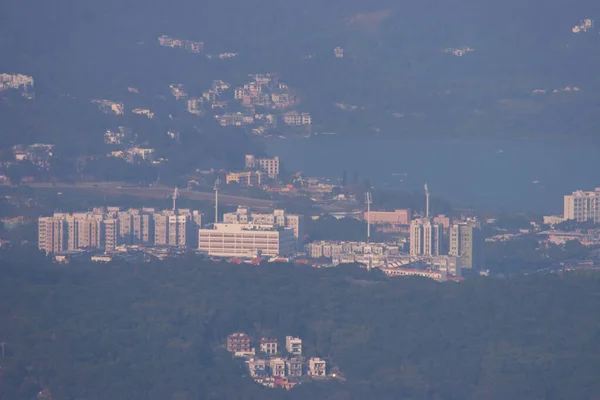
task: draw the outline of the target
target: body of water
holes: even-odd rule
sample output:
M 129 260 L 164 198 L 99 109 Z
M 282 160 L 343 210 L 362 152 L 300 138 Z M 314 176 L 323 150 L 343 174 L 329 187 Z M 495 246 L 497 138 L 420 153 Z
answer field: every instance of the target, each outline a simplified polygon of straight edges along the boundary
M 266 142 L 268 154 L 280 156 L 284 166 L 291 171 L 302 171 L 305 176 L 317 176 L 340 178 L 346 169 L 348 182 L 352 181 L 354 171 L 358 172 L 360 183 L 367 177 L 375 187 L 421 191 L 427 181 L 431 195 L 442 197 L 452 202 L 455 207 L 479 207 L 493 210 L 528 211 L 562 214 L 563 196 L 579 189 L 590 190 L 600 186 L 600 146 L 578 143 L 519 141 L 431 140 L 416 141 L 343 139 L 333 135 L 307 139 L 273 139 Z

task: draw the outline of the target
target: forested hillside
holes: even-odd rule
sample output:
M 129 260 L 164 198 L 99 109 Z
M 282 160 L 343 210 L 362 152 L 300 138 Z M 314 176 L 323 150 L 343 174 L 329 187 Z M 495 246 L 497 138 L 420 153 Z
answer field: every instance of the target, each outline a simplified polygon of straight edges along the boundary
M 68 266 L 53 265 L 40 256 L 3 251 L 0 262 L 0 340 L 4 345 L 4 356 L 0 361 L 0 399 L 32 399 L 41 389 L 48 389 L 54 399 L 322 399 L 566 399 L 592 399 L 600 396 L 600 381 L 596 378 L 600 367 L 600 276 L 596 274 L 577 274 L 533 276 L 508 279 L 474 278 L 458 284 L 416 279 L 391 279 L 353 267 L 323 270 L 274 264 L 256 267 L 214 264 L 194 258 L 138 265 L 113 264 L 103 265 L 72 264 Z M 255 384 L 220 346 L 231 331 L 245 331 L 254 337 L 296 335 L 303 338 L 307 355 L 324 357 L 345 374 L 347 382 L 306 383 L 288 392 L 262 388 Z

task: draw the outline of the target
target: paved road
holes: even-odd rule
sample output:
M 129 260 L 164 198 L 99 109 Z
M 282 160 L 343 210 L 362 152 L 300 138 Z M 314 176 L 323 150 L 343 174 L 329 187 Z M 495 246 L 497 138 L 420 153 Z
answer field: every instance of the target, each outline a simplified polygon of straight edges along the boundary
M 48 190 L 52 190 L 64 192 L 74 192 L 97 193 L 100 195 L 110 194 L 119 195 L 125 195 L 144 198 L 168 198 L 173 192 L 173 188 L 164 186 L 141 187 L 128 184 L 109 182 L 87 182 L 74 184 L 58 183 L 54 184 L 50 183 L 32 183 L 27 185 L 35 189 Z M 223 205 L 234 206 L 241 205 L 256 208 L 272 209 L 277 206 L 277 202 L 270 200 L 266 200 L 244 197 L 219 194 L 219 204 Z M 179 190 L 179 194 L 182 198 L 186 198 L 194 200 L 214 201 L 214 192 L 202 192 L 183 190 Z

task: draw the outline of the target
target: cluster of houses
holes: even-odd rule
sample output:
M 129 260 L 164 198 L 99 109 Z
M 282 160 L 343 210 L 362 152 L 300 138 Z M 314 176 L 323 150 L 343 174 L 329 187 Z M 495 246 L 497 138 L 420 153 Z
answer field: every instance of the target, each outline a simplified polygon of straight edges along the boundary
M 34 90 L 33 92 L 34 82 L 33 77 L 19 73 L 15 74 L 2 73 L 0 76 L 0 91 L 11 89 L 17 90 L 24 97 L 28 99 L 34 99 Z
M 197 41 L 178 39 L 171 37 L 167 35 L 162 35 L 158 37 L 158 42 L 160 46 L 167 47 L 176 48 L 180 48 L 192 53 L 201 53 L 205 44 L 201 41 Z
M 227 350 L 231 352 L 237 357 L 244 357 L 249 373 L 255 382 L 259 383 L 266 387 L 291 389 L 303 380 L 325 378 L 327 377 L 327 364 L 325 360 L 316 357 L 308 358 L 303 355 L 302 341 L 299 337 L 286 336 L 285 343 L 285 348 L 281 349 L 277 338 L 262 337 L 259 342 L 259 354 L 257 355 L 250 336 L 245 333 L 239 332 L 230 334 L 227 338 Z

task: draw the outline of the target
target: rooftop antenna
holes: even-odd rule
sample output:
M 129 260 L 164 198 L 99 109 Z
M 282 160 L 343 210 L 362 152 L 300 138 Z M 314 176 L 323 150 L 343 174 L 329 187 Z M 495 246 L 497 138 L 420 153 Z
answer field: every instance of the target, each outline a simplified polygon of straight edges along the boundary
M 176 211 L 176 201 L 178 197 L 179 192 L 177 187 L 176 186 L 172 195 L 173 205 L 172 207 L 174 212 Z
M 217 178 L 214 185 L 215 197 L 215 223 L 218 223 L 218 194 L 220 182 L 219 178 Z
M 427 183 L 425 183 L 424 187 L 425 191 L 426 201 L 426 217 L 428 220 L 429 216 L 429 198 L 430 194 L 429 192 Z
M 372 202 L 372 196 L 370 191 L 369 191 L 365 193 L 365 202 L 367 205 L 367 220 L 368 224 L 367 237 L 367 243 L 369 243 L 370 239 L 370 226 L 371 222 L 370 217 L 370 210 Z

